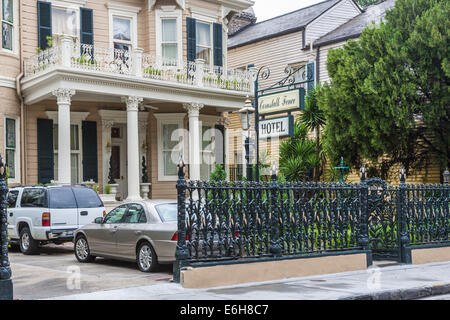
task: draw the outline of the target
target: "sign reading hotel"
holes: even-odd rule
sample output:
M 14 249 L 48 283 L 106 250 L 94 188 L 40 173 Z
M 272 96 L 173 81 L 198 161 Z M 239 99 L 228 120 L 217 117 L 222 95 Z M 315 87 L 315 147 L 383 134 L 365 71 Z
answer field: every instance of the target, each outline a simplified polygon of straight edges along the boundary
M 304 88 L 296 89 L 277 93 L 269 94 L 260 96 L 258 100 L 258 110 L 259 114 L 267 114 L 293 110 L 302 108 L 304 105 Z
M 287 117 L 271 118 L 273 119 L 261 120 L 259 123 L 259 137 L 260 139 L 277 137 L 281 137 L 292 136 L 293 130 L 293 116 L 285 116 Z

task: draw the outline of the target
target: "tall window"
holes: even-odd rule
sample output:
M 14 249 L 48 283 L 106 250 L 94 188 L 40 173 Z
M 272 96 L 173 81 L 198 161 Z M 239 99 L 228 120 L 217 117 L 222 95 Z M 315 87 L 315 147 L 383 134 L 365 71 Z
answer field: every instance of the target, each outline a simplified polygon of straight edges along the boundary
M 2 38 L 2 48 L 8 50 L 13 50 L 13 44 L 14 22 L 14 13 L 13 0 L 1 0 L 2 10 L 1 16 Z
M 158 181 L 177 181 L 177 167 L 180 156 L 183 155 L 183 139 L 184 135 L 183 124 L 183 120 L 186 114 L 180 113 L 174 113 L 170 114 L 163 113 L 159 114 L 154 114 L 157 120 L 157 137 L 158 141 L 157 145 L 158 149 Z
M 176 60 L 178 57 L 178 50 L 177 27 L 177 19 L 162 19 L 162 44 L 161 42 L 162 50 L 162 55 L 165 59 L 167 65 L 167 59 L 173 60 L 176 65 Z
M 196 58 L 205 60 L 205 66 L 209 66 L 213 60 L 212 56 L 213 52 L 212 47 L 213 40 L 212 37 L 212 24 L 196 21 Z
M 201 138 L 201 154 L 200 175 L 202 180 L 208 180 L 210 176 L 211 171 L 213 170 L 213 166 L 215 162 L 214 141 L 215 134 L 214 133 L 215 129 L 214 126 L 206 125 L 202 125 Z
M 117 17 L 113 17 L 113 41 L 115 49 L 127 50 L 131 50 L 133 41 L 132 36 L 132 20 L 127 18 Z
M 179 142 L 176 135 L 176 130 L 179 128 L 177 124 L 163 124 L 162 127 L 163 134 L 162 141 L 163 164 L 164 168 L 164 176 L 173 176 L 177 175 L 177 161 L 181 153 L 177 146 Z
M 6 135 L 5 133 L 6 141 L 6 165 L 9 171 L 8 174 L 8 178 L 15 179 L 16 177 L 16 158 L 17 160 L 16 153 L 17 142 L 16 131 L 16 120 L 11 118 L 6 118 Z
M 71 124 L 70 129 L 71 158 L 71 183 L 74 184 L 80 183 L 81 175 L 81 160 L 80 131 L 80 126 L 77 124 Z M 54 174 L 55 180 L 58 180 L 58 125 L 54 123 L 53 130 L 54 157 Z
M 68 35 L 73 37 L 77 37 L 79 33 L 78 16 L 78 10 L 70 8 L 64 8 L 60 7 L 52 6 L 52 33 L 55 35 Z

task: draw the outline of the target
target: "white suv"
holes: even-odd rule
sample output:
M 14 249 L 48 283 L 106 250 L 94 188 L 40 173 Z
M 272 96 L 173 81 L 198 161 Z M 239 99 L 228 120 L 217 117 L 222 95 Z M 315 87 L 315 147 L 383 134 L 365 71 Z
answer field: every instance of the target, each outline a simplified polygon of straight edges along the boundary
M 40 245 L 51 242 L 56 243 L 70 242 L 73 238 L 74 231 L 84 225 L 93 222 L 97 217 L 101 217 L 106 213 L 103 203 L 96 192 L 90 188 L 82 186 L 26 186 L 11 188 L 8 193 L 7 200 L 8 207 L 7 211 L 8 215 L 8 231 L 11 243 L 18 242 L 22 253 L 27 254 L 38 254 Z

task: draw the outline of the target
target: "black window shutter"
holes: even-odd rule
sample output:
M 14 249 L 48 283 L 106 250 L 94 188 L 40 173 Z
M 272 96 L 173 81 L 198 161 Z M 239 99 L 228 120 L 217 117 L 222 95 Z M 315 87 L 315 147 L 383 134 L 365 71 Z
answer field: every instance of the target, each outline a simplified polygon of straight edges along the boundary
M 97 150 L 97 123 L 90 121 L 82 121 L 82 133 L 83 155 L 83 181 L 88 181 L 91 179 L 96 182 L 98 182 L 98 173 Z
M 93 23 L 93 10 L 88 8 L 80 8 L 80 42 L 83 44 L 93 45 L 94 44 Z
M 215 156 L 216 164 L 220 164 L 224 165 L 225 163 L 225 127 L 222 125 L 215 125 L 215 144 L 216 154 Z
M 223 65 L 223 42 L 222 25 L 217 23 L 213 23 L 213 27 L 214 55 L 214 65 L 222 67 Z
M 47 2 L 38 1 L 38 45 L 40 49 L 44 50 L 48 48 L 48 42 L 47 37 L 52 37 L 52 16 L 51 3 Z
M 37 135 L 38 157 L 38 182 L 43 184 L 52 182 L 50 181 L 54 179 L 54 158 L 53 135 L 53 121 L 46 119 L 37 119 Z
M 188 17 L 186 18 L 187 36 L 187 60 L 192 62 L 195 61 L 196 57 L 196 20 L 192 18 Z

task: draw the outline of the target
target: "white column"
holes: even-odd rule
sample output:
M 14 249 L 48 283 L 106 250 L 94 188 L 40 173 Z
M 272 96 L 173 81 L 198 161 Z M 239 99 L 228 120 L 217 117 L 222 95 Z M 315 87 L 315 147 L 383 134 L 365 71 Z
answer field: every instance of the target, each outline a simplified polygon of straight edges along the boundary
M 188 111 L 189 123 L 189 176 L 190 180 L 200 180 L 200 166 L 201 160 L 200 139 L 199 116 L 200 109 L 205 105 L 198 103 L 187 103 L 182 106 Z
M 62 65 L 65 67 L 71 67 L 71 57 L 73 45 L 73 38 L 67 35 L 63 35 L 61 38 L 61 55 Z
M 71 89 L 65 89 L 61 88 L 51 92 L 57 97 L 58 111 L 58 183 L 71 184 L 71 156 L 70 133 L 70 110 L 71 98 L 75 93 L 75 91 Z
M 140 187 L 139 170 L 140 166 L 139 159 L 139 141 L 138 118 L 138 109 L 139 105 L 143 100 L 143 98 L 131 96 L 129 97 L 123 97 L 122 101 L 126 103 L 127 113 L 127 169 L 128 191 L 128 195 L 127 200 L 137 200 L 141 199 L 140 194 Z

